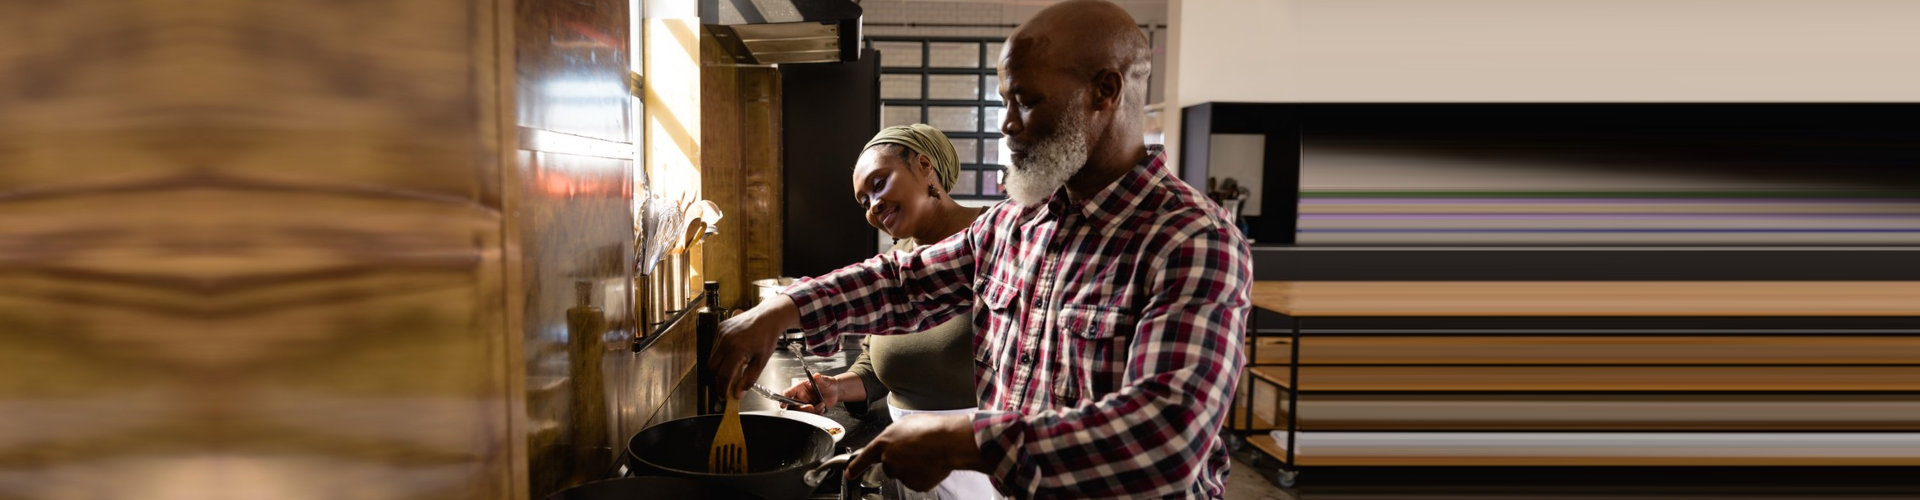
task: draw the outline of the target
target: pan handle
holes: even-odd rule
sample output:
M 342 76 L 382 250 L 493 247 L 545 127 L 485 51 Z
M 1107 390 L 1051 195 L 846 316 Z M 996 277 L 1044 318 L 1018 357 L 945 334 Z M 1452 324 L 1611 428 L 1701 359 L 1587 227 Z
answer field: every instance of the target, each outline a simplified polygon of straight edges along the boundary
M 811 487 L 816 487 L 823 483 L 828 475 L 836 469 L 844 469 L 860 453 L 859 449 L 855 451 L 830 457 L 804 474 L 803 479 L 806 484 Z

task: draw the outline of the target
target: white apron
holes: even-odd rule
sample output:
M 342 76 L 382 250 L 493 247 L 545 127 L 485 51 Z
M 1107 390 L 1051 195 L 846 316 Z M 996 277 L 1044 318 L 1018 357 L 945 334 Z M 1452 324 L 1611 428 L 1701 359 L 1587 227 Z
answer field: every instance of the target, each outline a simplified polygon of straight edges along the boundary
M 942 500 L 972 500 L 987 499 L 998 500 L 1003 498 L 992 485 L 990 479 L 985 474 L 975 471 L 955 471 L 935 487 L 934 493 Z M 889 410 L 893 421 L 897 422 L 909 415 L 919 414 L 936 415 L 973 415 L 977 410 L 973 408 L 949 410 L 904 410 L 889 404 Z

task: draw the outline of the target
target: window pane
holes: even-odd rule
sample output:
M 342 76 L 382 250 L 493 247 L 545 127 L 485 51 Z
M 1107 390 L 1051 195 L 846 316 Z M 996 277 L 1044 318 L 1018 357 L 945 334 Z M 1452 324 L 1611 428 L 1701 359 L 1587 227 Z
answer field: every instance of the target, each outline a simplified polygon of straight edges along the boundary
M 998 87 L 999 83 L 997 75 L 987 75 L 983 78 L 982 87 L 982 92 L 985 100 L 998 102 L 1003 100 L 999 92 Z
M 975 196 L 979 194 L 979 183 L 976 171 L 967 170 L 963 170 L 958 177 L 957 181 L 952 193 L 957 196 Z
M 987 123 L 986 131 L 998 132 L 1000 124 L 1004 122 L 1004 117 L 1005 107 L 985 107 Z
M 967 68 L 979 67 L 979 45 L 972 43 L 931 43 L 929 49 L 930 67 Z
M 991 42 L 987 44 L 987 57 L 990 67 L 997 67 L 999 61 L 1001 57 L 1001 53 L 1004 45 L 1002 42 Z
M 938 99 L 975 100 L 979 99 L 978 77 L 974 75 L 931 75 L 929 79 L 929 99 Z
M 886 74 L 881 76 L 881 98 L 886 99 L 921 99 L 921 76 L 909 74 Z
M 935 106 L 930 108 L 926 123 L 945 132 L 973 132 L 977 131 L 979 112 L 978 108 L 970 107 Z
M 1004 156 L 1001 150 L 1001 141 L 998 139 L 985 139 L 983 148 L 985 157 L 981 163 L 1003 165 L 1005 164 Z
M 882 127 L 888 127 L 902 125 L 908 125 L 921 122 L 920 109 L 918 106 L 883 106 Z
M 921 43 L 916 42 L 874 42 L 873 47 L 881 53 L 881 62 L 884 67 L 919 67 L 922 63 Z
M 973 139 L 955 139 L 951 141 L 954 146 L 957 158 L 959 163 L 979 163 L 978 155 L 979 149 L 978 145 L 980 141 Z

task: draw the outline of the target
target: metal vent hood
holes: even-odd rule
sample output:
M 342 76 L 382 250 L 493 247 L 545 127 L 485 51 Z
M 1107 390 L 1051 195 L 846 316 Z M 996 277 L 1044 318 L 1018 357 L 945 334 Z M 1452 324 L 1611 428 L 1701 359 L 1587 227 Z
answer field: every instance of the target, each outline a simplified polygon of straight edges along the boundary
M 853 61 L 860 57 L 862 7 L 849 0 L 701 0 L 700 18 L 707 29 L 738 64 L 779 64 Z

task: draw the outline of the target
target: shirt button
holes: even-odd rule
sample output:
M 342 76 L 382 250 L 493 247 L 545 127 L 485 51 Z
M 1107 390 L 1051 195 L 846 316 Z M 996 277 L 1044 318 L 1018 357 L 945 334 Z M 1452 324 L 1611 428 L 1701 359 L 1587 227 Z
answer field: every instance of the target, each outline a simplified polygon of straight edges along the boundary
M 1024 364 L 1032 364 L 1033 359 L 1032 355 L 1029 351 L 1028 353 L 1022 353 L 1020 357 L 1020 361 Z

